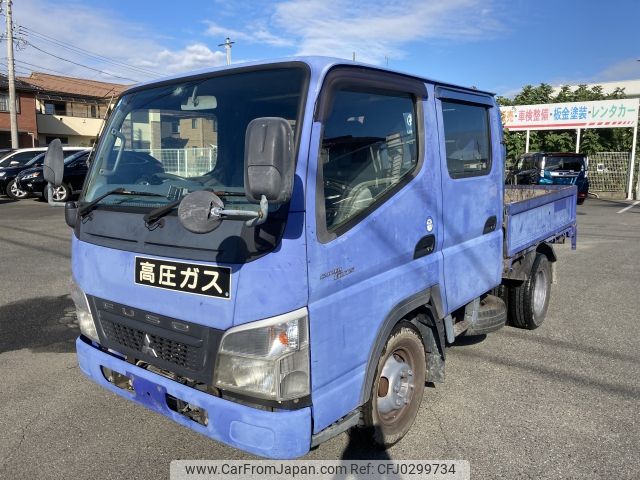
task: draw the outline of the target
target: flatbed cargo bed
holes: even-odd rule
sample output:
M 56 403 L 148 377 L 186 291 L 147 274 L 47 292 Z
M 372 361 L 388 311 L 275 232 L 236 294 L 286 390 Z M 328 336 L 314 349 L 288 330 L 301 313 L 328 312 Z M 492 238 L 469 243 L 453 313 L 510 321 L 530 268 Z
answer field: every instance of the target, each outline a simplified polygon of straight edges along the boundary
M 505 233 L 504 250 L 504 258 L 512 259 L 527 252 L 542 242 L 553 243 L 564 242 L 566 238 L 570 238 L 572 242 L 572 248 L 575 249 L 577 231 L 576 226 L 576 216 L 577 190 L 575 186 L 556 185 L 542 186 L 506 185 L 504 199 L 504 229 Z

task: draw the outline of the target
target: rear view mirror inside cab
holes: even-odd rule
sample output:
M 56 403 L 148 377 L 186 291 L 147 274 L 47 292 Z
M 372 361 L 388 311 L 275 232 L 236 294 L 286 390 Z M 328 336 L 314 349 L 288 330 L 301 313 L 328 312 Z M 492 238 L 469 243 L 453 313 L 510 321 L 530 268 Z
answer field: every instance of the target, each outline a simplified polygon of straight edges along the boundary
M 212 95 L 203 95 L 197 96 L 197 89 L 199 87 L 195 86 L 191 95 L 182 101 L 181 106 L 181 110 L 186 111 L 208 110 L 212 110 L 217 108 L 217 98 Z

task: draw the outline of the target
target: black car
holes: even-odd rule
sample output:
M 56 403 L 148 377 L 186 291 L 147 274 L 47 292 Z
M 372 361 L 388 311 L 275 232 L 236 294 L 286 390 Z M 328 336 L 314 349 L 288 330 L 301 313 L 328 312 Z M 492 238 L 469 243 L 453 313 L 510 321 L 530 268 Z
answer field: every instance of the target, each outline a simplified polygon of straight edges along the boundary
M 588 159 L 585 154 L 550 152 L 536 152 L 522 155 L 506 182 L 527 185 L 576 185 L 578 190 L 577 203 L 582 204 L 588 196 L 589 182 L 587 169 Z
M 138 178 L 137 183 L 142 184 L 160 182 L 162 181 L 154 176 L 164 174 L 164 169 L 159 161 L 147 153 L 143 152 L 125 150 L 121 155 L 117 172 L 111 177 L 114 182 L 121 181 L 120 177 L 133 178 Z M 79 193 L 82 189 L 88 169 L 87 161 L 90 150 L 85 150 L 65 159 L 62 185 L 53 189 L 53 200 L 57 202 L 67 201 L 73 195 Z M 16 178 L 17 188 L 29 194 L 39 196 L 46 200 L 46 183 L 43 177 L 43 169 L 41 163 L 39 166 L 25 170 Z M 114 166 L 117 153 L 109 158 L 108 166 Z
M 88 169 L 87 160 L 89 156 L 90 150 L 84 150 L 76 153 L 66 158 L 64 162 L 63 184 L 53 189 L 53 200 L 62 202 L 68 200 L 72 195 L 80 192 L 82 188 Z M 43 175 L 43 168 L 41 165 L 32 168 L 26 169 L 19 173 L 16 178 L 17 188 L 30 194 L 46 199 L 46 182 Z
M 16 155 L 12 156 L 8 165 L 4 166 L 4 161 L 10 159 L 8 158 L 2 161 L 3 165 L 0 168 L 0 194 L 5 194 L 11 198 L 16 199 L 27 198 L 28 192 L 19 189 L 16 183 L 16 178 L 19 173 L 26 169 L 42 165 L 46 151 L 41 152 L 36 152 L 30 159 L 20 160 L 14 160 Z M 78 152 L 87 150 L 86 148 L 76 147 L 65 147 L 63 151 L 65 158 Z

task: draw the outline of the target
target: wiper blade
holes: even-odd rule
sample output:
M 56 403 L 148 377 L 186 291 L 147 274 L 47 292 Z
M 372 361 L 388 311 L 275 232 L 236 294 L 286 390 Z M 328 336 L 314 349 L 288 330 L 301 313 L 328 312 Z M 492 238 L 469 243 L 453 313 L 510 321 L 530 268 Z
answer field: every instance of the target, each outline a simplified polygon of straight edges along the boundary
M 111 195 L 125 195 L 138 196 L 159 197 L 166 198 L 166 195 L 151 192 L 137 191 L 131 191 L 121 187 L 109 191 L 99 196 L 90 202 L 81 207 L 78 211 L 79 216 L 81 217 L 85 215 L 95 208 L 101 200 Z
M 148 225 L 154 223 L 162 217 L 168 214 L 182 202 L 182 198 L 179 199 L 175 200 L 153 210 L 152 210 L 143 216 L 144 222 Z M 220 197 L 231 196 L 240 196 L 245 197 L 245 193 L 240 192 L 214 191 L 213 193 Z

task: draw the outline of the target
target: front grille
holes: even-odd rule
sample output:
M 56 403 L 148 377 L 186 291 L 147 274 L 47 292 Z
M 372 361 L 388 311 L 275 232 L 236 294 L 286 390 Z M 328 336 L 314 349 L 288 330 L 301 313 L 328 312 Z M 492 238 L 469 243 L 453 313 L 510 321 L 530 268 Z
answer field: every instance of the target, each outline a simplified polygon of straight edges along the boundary
M 166 371 L 207 384 L 212 382 L 216 355 L 223 331 L 184 321 L 94 297 L 88 297 L 96 324 L 100 345 L 124 354 L 130 362 L 143 361 Z
M 104 332 L 108 339 L 120 345 L 132 350 L 155 357 L 180 367 L 195 371 L 199 370 L 200 365 L 198 364 L 199 356 L 195 348 L 180 342 L 164 338 L 158 335 L 149 334 L 137 329 L 116 323 L 107 320 L 102 322 Z

